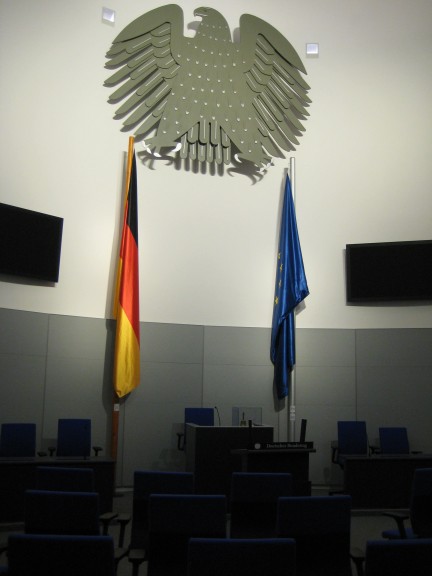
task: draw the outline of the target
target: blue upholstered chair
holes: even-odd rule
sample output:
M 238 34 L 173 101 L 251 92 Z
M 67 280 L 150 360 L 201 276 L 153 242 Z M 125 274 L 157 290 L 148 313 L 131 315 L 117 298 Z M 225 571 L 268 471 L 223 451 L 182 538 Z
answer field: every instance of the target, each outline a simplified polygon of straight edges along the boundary
M 350 538 L 351 522 L 351 497 L 346 495 L 336 495 L 334 496 L 304 496 L 279 498 L 276 531 L 278 537 L 293 538 L 296 542 L 296 576 L 351 576 Z
M 384 538 L 395 539 L 432 538 L 432 468 L 418 468 L 414 472 L 410 498 L 410 503 L 409 514 L 386 512 L 383 514 L 394 519 L 397 525 L 396 529 L 385 530 L 382 534 Z M 410 519 L 411 527 L 405 525 Z
M 149 499 L 151 495 L 155 493 L 162 494 L 193 494 L 194 490 L 194 478 L 192 473 L 186 472 L 155 471 L 137 470 L 134 474 L 131 535 L 129 559 L 133 566 L 133 574 L 136 575 L 139 570 L 139 566 L 145 561 L 148 545 L 149 519 Z
M 99 514 L 99 495 L 94 492 L 74 492 L 39 490 L 26 490 L 25 495 L 25 505 L 24 528 L 26 533 L 35 534 L 63 534 L 100 535 Z
M 190 538 L 195 537 L 222 538 L 226 537 L 226 524 L 227 504 L 226 495 L 200 495 L 152 494 L 149 500 L 149 534 L 148 557 L 148 576 L 187 576 L 187 566 L 188 544 Z
M 99 495 L 95 492 L 40 490 L 26 490 L 25 495 L 25 505 L 24 528 L 26 534 L 50 534 L 67 535 L 106 536 L 100 533 Z M 128 555 L 128 549 L 120 546 L 114 548 L 115 566 Z
M 9 537 L 8 556 L 8 576 L 114 576 L 115 572 L 114 545 L 111 536 L 99 536 L 14 534 Z
M 404 427 L 379 427 L 380 449 L 380 454 L 409 454 L 410 450 L 407 429 Z
M 277 504 L 279 497 L 293 495 L 293 479 L 291 474 L 287 473 L 233 472 L 231 480 L 230 507 L 230 538 L 270 538 L 275 536 Z
M 86 468 L 55 466 L 38 466 L 36 469 L 36 489 L 43 490 L 66 491 L 91 492 L 95 492 L 95 485 L 94 470 L 91 468 Z
M 293 539 L 278 538 L 250 539 L 215 538 L 190 538 L 188 548 L 188 576 L 295 576 L 295 553 L 296 545 Z
M 4 423 L 1 425 L 0 440 L 0 457 L 34 457 L 36 452 L 36 423 Z
M 36 482 L 35 487 L 39 490 L 77 492 L 95 492 L 95 477 L 93 468 L 66 466 L 38 466 L 36 469 Z M 118 548 L 123 548 L 125 536 L 126 527 L 130 521 L 130 515 L 113 512 L 105 512 L 98 517 L 103 527 L 102 534 L 107 535 L 110 527 L 113 523 L 117 523 L 120 527 L 118 539 Z
M 367 456 L 369 453 L 369 446 L 366 425 L 366 421 L 337 421 L 338 438 L 337 447 L 333 450 L 332 460 L 343 468 L 346 456 L 355 455 L 362 455 Z
M 432 539 L 399 540 L 373 540 L 366 542 L 366 553 L 364 571 L 364 576 L 424 576 L 428 574 L 432 574 Z
M 91 453 L 91 419 L 69 418 L 58 419 L 57 440 L 57 445 L 55 448 L 56 455 L 59 457 L 77 457 L 85 459 L 89 457 Z M 99 447 L 94 447 L 96 456 L 101 449 Z M 50 452 L 55 450 L 51 447 Z

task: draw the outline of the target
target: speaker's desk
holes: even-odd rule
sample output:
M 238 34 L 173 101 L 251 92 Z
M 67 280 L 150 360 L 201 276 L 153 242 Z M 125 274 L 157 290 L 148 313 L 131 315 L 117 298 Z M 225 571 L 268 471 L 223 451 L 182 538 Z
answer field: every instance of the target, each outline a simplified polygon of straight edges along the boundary
M 273 427 L 267 426 L 248 427 L 224 426 L 200 426 L 187 423 L 185 433 L 186 470 L 194 473 L 195 492 L 205 494 L 224 494 L 229 496 L 230 492 L 231 474 L 236 465 L 236 459 L 231 452 L 236 449 L 247 448 L 253 442 L 273 442 Z
M 352 496 L 352 503 L 354 508 L 386 509 L 395 508 L 409 508 L 409 503 L 411 488 L 415 468 L 432 468 L 432 454 L 413 454 L 411 455 L 387 455 L 359 456 L 346 456 L 344 463 L 344 491 Z
M 233 456 L 237 458 L 240 463 L 240 470 L 244 472 L 287 472 L 293 474 L 293 489 L 294 495 L 311 495 L 311 483 L 309 479 L 309 455 L 317 450 L 305 446 L 301 447 L 245 449 L 232 450 Z
M 34 489 L 36 485 L 36 468 L 40 466 L 73 467 L 84 467 L 93 469 L 95 478 L 95 490 L 99 493 L 101 513 L 111 511 L 113 502 L 115 479 L 115 460 L 96 457 L 90 457 L 86 459 L 76 458 L 36 457 L 34 458 L 0 458 L 0 522 L 9 521 L 22 521 L 24 517 L 24 494 L 27 489 Z

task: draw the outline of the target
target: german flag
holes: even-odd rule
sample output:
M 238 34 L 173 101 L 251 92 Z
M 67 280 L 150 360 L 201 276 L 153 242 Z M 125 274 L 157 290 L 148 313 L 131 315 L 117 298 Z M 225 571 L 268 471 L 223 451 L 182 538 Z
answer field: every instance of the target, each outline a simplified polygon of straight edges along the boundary
M 114 372 L 113 377 L 114 391 L 119 398 L 125 396 L 138 386 L 140 379 L 140 357 L 139 296 L 138 241 L 137 191 L 136 161 L 134 147 L 134 138 L 130 137 L 129 142 L 123 227 L 120 249 L 114 310 L 114 316 L 117 320 L 114 359 Z

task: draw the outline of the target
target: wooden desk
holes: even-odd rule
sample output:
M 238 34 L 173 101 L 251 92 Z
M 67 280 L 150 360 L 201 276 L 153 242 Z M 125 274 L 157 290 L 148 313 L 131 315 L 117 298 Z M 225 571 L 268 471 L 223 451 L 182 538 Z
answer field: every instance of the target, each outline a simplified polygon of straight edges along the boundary
M 24 494 L 26 490 L 35 488 L 36 470 L 38 466 L 84 467 L 93 469 L 95 476 L 95 488 L 100 496 L 101 513 L 112 510 L 115 480 L 115 461 L 111 459 L 104 459 L 97 457 L 84 459 L 47 457 L 37 457 L 33 458 L 0 458 L 0 521 L 22 521 L 24 517 Z
M 315 449 L 295 448 L 285 448 L 283 449 L 253 449 L 233 450 L 232 454 L 237 457 L 240 464 L 236 469 L 245 472 L 287 472 L 293 474 L 293 487 L 294 495 L 311 495 L 311 483 L 309 479 L 309 454 L 317 451 Z
M 418 468 L 432 468 L 432 454 L 417 454 L 415 455 L 376 455 L 368 457 L 362 456 L 347 456 L 344 465 L 344 491 L 352 496 L 354 508 L 387 509 L 409 508 L 409 501 L 414 470 Z

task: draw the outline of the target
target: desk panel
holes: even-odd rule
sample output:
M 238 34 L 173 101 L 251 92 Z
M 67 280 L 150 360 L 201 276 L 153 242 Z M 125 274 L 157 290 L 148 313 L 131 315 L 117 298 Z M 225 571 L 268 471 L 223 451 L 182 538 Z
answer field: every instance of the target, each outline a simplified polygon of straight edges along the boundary
M 110 459 L 103 459 L 96 457 L 83 460 L 70 458 L 50 458 L 39 457 L 35 458 L 0 458 L 0 521 L 22 521 L 24 517 L 24 494 L 26 490 L 35 488 L 36 478 L 36 467 L 41 466 L 80 467 L 93 468 L 95 476 L 95 488 L 100 497 L 101 514 L 112 510 L 115 479 L 115 461 Z
M 379 455 L 367 457 L 347 456 L 344 465 L 344 491 L 352 496 L 354 508 L 388 509 L 395 508 L 409 508 L 409 501 L 413 476 L 415 468 L 432 468 L 432 454 L 419 454 L 406 456 L 389 456 Z

